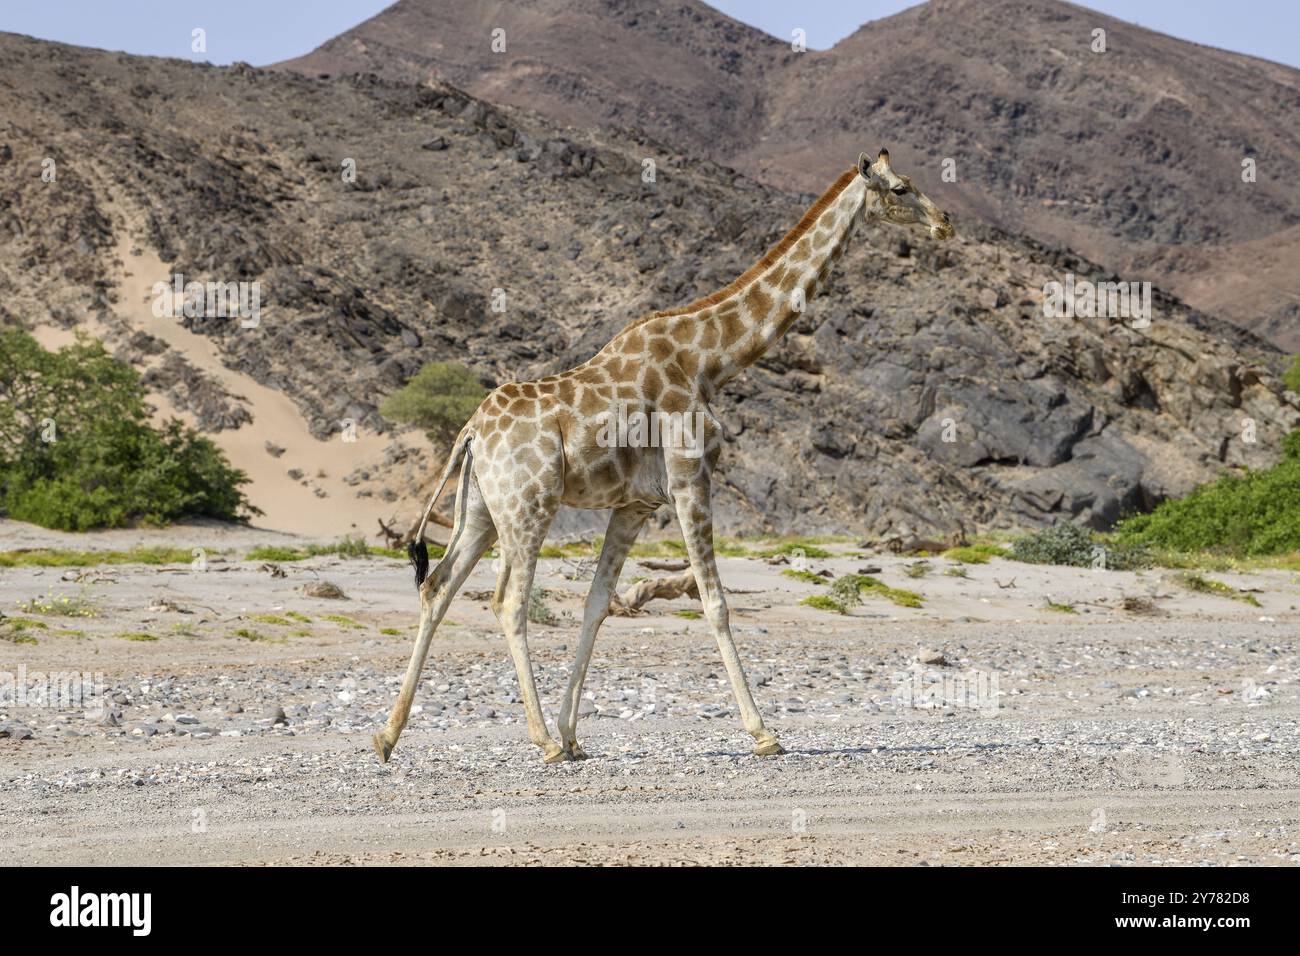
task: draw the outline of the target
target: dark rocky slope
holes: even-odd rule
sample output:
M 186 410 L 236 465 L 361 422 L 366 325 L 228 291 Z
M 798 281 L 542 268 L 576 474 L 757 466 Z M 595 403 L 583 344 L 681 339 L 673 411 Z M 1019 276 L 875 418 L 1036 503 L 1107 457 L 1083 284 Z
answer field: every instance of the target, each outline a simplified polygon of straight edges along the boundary
M 229 320 L 186 320 L 218 344 L 225 363 L 291 395 L 319 436 L 345 416 L 384 430 L 378 403 L 426 361 L 455 358 L 491 382 L 532 376 L 586 358 L 623 324 L 650 309 L 672 305 L 727 283 L 795 221 L 809 197 L 780 192 L 711 162 L 687 159 L 651 139 L 557 129 L 533 114 L 491 105 L 441 83 L 410 85 L 367 76 L 318 79 L 239 66 L 224 69 L 90 51 L 0 34 L 0 319 L 71 326 L 96 313 L 112 326 L 120 309 L 116 244 L 128 233 L 189 277 L 263 282 L 262 327 L 250 331 Z M 1101 524 L 1207 479 L 1226 467 L 1269 463 L 1300 411 L 1275 377 L 1282 357 L 1268 344 L 1157 291 L 1151 327 L 1137 331 L 1118 321 L 1043 319 L 1040 289 L 1068 271 L 1100 279 L 1106 272 L 1074 255 L 969 224 L 944 246 L 883 227 L 870 229 L 841 264 L 838 278 L 776 351 L 730 386 L 717 409 L 734 434 L 722 466 L 717 504 L 721 530 L 920 532 L 1026 525 L 1070 517 Z M 209 396 L 213 427 L 258 428 L 258 411 L 229 396 Z M 202 381 L 176 362 L 157 387 L 202 391 Z M 124 327 L 113 343 L 129 358 L 152 348 Z M 57 184 L 38 178 L 44 156 L 58 161 Z M 657 182 L 641 180 L 644 157 L 658 160 Z M 345 157 L 358 163 L 355 185 L 339 176 Z M 1243 418 L 1256 422 L 1257 442 L 1243 442 Z M 497 289 L 506 292 L 505 311 L 490 308 Z M 956 426 L 956 441 L 942 441 L 946 418 Z

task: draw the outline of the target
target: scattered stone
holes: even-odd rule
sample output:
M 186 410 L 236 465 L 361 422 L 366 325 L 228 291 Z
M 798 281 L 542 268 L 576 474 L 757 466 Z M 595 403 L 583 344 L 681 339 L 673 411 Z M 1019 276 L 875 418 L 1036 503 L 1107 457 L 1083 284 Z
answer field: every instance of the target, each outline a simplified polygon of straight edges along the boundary
M 347 600 L 346 596 L 340 587 L 330 582 L 321 580 L 311 582 L 303 586 L 303 592 L 306 596 L 318 598 Z

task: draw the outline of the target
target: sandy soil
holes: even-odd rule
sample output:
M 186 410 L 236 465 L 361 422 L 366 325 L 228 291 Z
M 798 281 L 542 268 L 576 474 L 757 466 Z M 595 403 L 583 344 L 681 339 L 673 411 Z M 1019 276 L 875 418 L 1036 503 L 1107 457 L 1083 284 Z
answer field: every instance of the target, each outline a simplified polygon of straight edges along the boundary
M 775 759 L 752 756 L 705 622 L 680 616 L 691 601 L 657 602 L 645 617 L 610 619 L 596 648 L 579 736 L 591 760 L 547 767 L 527 740 L 512 665 L 483 595 L 493 576 L 481 565 L 438 633 L 412 721 L 387 767 L 377 764 L 368 741 L 394 697 L 415 623 L 416 600 L 407 569 L 395 560 L 321 558 L 282 564 L 284 578 L 242 558 L 249 546 L 285 536 L 213 526 L 68 537 L 0 521 L 0 549 L 76 540 L 81 547 L 121 547 L 137 539 L 208 550 L 208 567 L 0 568 L 0 610 L 47 626 L 0 630 L 0 674 L 73 671 L 94 675 L 105 696 L 70 708 L 0 705 L 0 856 L 9 863 L 601 864 L 818 863 L 1133 865 L 1300 864 L 1300 696 L 1297 683 L 1300 586 L 1291 572 L 1210 575 L 1247 591 L 1259 604 L 1185 591 L 1164 572 L 1128 573 L 1032 567 L 998 559 L 951 577 L 942 558 L 924 578 L 906 577 L 900 557 L 847 556 L 811 563 L 841 573 L 876 564 L 885 583 L 922 593 L 925 606 L 913 610 L 870 597 L 848 617 L 797 604 L 819 590 L 758 559 L 723 559 L 736 635 L 763 713 L 791 752 Z M 545 706 L 552 720 L 572 657 L 585 582 L 572 562 L 546 561 L 541 578 L 554 619 L 529 635 Z M 907 700 L 914 673 L 935 682 L 958 675 L 996 677 L 996 691 L 977 702 L 952 694 Z M 82 597 L 98 615 L 76 619 L 21 610 L 19 604 L 51 594 Z M 308 598 L 300 587 L 319 578 L 339 584 L 348 600 Z M 1122 595 L 1151 596 L 1158 612 L 1143 616 L 1115 609 Z M 1047 598 L 1080 613 L 1047 610 Z M 918 665 L 940 651 L 947 664 Z
M 377 471 L 393 438 L 357 427 L 354 441 L 344 442 L 340 436 L 324 442 L 312 436 L 295 403 L 284 393 L 260 384 L 250 376 L 225 366 L 213 339 L 190 331 L 178 319 L 153 315 L 154 283 L 171 281 L 173 271 L 146 243 L 138 242 L 123 228 L 115 253 L 121 267 L 115 311 L 135 329 L 152 335 L 223 386 L 230 394 L 244 398 L 254 417 L 253 423 L 208 434 L 235 467 L 244 471 L 252 481 L 245 489 L 251 503 L 265 512 L 257 521 L 266 528 L 325 537 L 361 533 L 369 536 L 377 532 L 377 519 L 388 520 L 399 514 L 403 529 L 414 519 L 422 502 L 413 499 L 388 502 L 379 497 L 361 498 L 342 479 L 359 466 Z M 75 341 L 75 330 L 41 326 L 33 332 L 45 348 L 57 348 Z M 194 415 L 174 407 L 165 394 L 150 393 L 158 418 L 175 417 L 195 426 Z M 401 441 L 430 455 L 429 442 L 419 430 L 409 429 L 401 433 Z M 79 328 L 103 339 L 105 330 L 91 316 Z M 286 451 L 275 458 L 264 447 L 268 440 Z M 436 454 L 425 470 L 436 475 L 442 462 Z M 263 310 L 262 321 L 274 322 L 274 308 Z M 289 470 L 298 469 L 306 478 L 290 478 Z M 242 329 L 240 334 L 258 335 L 258 328 Z

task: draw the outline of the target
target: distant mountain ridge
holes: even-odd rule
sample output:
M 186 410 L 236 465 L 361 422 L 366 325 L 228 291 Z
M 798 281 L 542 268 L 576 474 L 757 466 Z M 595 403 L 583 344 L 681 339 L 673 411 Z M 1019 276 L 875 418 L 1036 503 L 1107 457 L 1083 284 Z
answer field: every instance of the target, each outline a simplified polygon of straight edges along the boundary
M 1128 278 L 1153 280 L 1193 304 L 1261 332 L 1288 350 L 1300 349 L 1300 70 L 1179 40 L 1058 0 L 934 0 L 865 26 L 824 52 L 794 53 L 788 40 L 768 36 L 693 0 L 403 0 L 306 56 L 277 66 L 309 73 L 366 72 L 415 83 L 436 76 L 490 100 L 526 107 L 567 126 L 640 127 L 658 139 L 786 189 L 816 192 L 865 141 L 885 143 L 904 166 L 928 177 L 933 195 L 956 212 L 1084 254 Z M 1257 182 L 1242 183 L 1241 162 L 1250 157 L 1258 166 Z M 957 182 L 940 182 L 943 159 L 954 160 Z M 1105 53 L 1093 52 L 1094 30 L 1105 30 Z M 505 51 L 491 49 L 495 29 L 505 30 Z M 1253 269 L 1261 248 L 1267 250 L 1268 268 Z

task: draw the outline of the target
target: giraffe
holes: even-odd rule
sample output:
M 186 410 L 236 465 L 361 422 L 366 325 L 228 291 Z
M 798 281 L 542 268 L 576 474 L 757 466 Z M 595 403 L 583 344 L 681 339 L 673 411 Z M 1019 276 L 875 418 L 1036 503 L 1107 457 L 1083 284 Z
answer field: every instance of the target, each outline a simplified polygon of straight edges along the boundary
M 729 629 L 728 611 L 714 556 L 710 479 L 720 451 L 722 429 L 710 406 L 723 385 L 757 360 L 783 336 L 844 254 L 855 225 L 862 218 L 927 229 L 932 239 L 948 239 L 954 232 L 948 216 L 893 167 L 883 148 L 872 161 L 865 153 L 817 199 L 793 228 L 751 268 L 727 286 L 688 305 L 647 315 L 629 324 L 587 363 L 536 381 L 505 384 L 491 391 L 460 432 L 410 548 L 421 605 L 421 616 L 412 655 L 387 725 L 372 741 L 381 761 L 387 762 L 407 719 L 433 632 L 478 560 L 496 543 L 501 563 L 491 607 L 502 625 L 517 674 L 530 736 L 548 764 L 587 757 L 576 738 L 577 713 L 588 663 L 626 557 L 648 516 L 663 504 L 674 507 L 707 621 L 719 648 L 746 731 L 761 757 L 785 752 L 756 707 Z M 560 708 L 556 741 L 543 717 L 526 641 L 527 609 L 539 552 L 559 505 L 612 511 L 585 606 L 574 664 Z M 430 572 L 423 532 L 437 501 L 456 469 L 460 469 L 451 536 L 442 559 Z M 610 419 L 616 415 L 626 422 L 667 421 L 669 441 L 648 442 L 643 428 L 611 440 Z

